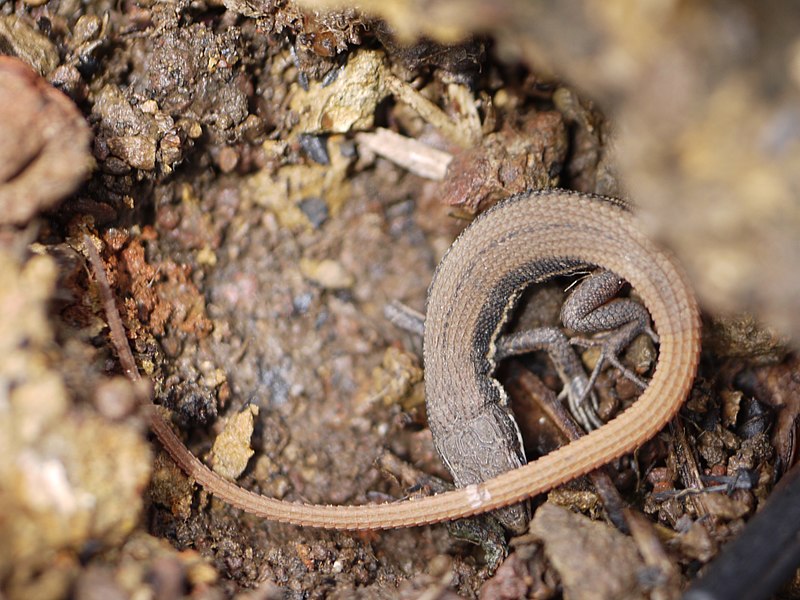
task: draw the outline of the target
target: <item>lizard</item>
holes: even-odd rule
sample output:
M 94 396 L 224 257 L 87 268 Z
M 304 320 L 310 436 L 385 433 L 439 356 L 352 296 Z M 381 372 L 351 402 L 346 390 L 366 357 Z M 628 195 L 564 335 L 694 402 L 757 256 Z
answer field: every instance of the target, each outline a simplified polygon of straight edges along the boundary
M 213 472 L 188 450 L 154 403 L 147 406 L 150 426 L 164 448 L 186 473 L 208 491 L 233 506 L 266 519 L 304 526 L 345 530 L 372 530 L 425 525 L 502 509 L 500 521 L 516 531 L 529 515 L 524 500 L 589 472 L 633 450 L 654 436 L 678 411 L 693 384 L 700 353 L 700 323 L 698 306 L 686 276 L 671 256 L 648 239 L 623 201 L 558 189 L 526 192 L 501 202 L 476 218 L 454 242 L 437 268 L 428 292 L 423 343 L 426 401 L 435 446 L 454 477 L 458 489 L 436 495 L 376 505 L 336 506 L 293 503 L 256 494 Z M 582 437 L 526 465 L 518 431 L 501 385 L 494 377 L 501 328 L 520 294 L 529 284 L 589 266 L 596 266 L 612 273 L 611 280 L 627 280 L 638 293 L 653 320 L 660 346 L 656 370 L 641 397 L 620 415 Z M 105 301 L 110 325 L 113 302 L 109 290 Z M 90 260 L 101 267 L 96 249 L 89 243 Z M 135 379 L 139 377 L 130 366 L 124 370 Z M 97 278 L 105 275 L 95 268 Z

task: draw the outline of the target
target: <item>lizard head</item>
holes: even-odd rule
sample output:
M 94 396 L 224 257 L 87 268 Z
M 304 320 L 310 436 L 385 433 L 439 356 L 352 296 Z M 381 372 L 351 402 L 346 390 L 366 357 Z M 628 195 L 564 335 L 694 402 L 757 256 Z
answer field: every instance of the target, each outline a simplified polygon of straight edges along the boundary
M 483 405 L 478 414 L 456 424 L 451 433 L 437 437 L 436 447 L 439 454 L 452 476 L 457 487 L 466 488 L 473 494 L 476 508 L 490 500 L 486 491 L 478 486 L 481 482 L 526 464 L 526 460 L 518 427 L 510 412 L 497 404 Z M 493 514 L 507 529 L 517 534 L 526 531 L 530 520 L 530 509 L 527 501 L 496 510 Z

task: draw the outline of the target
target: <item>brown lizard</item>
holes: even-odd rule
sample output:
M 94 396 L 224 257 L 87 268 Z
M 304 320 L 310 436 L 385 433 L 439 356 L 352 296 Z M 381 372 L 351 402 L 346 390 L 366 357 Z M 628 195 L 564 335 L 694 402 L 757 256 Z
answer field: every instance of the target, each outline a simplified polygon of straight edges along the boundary
M 425 385 L 430 426 L 438 450 L 460 489 L 428 497 L 378 505 L 333 506 L 292 503 L 255 494 L 216 474 L 191 454 L 155 406 L 149 406 L 151 427 L 169 454 L 186 473 L 214 495 L 236 507 L 271 520 L 307 526 L 349 530 L 390 528 L 423 525 L 503 509 L 501 520 L 517 531 L 528 514 L 523 500 L 586 473 L 634 449 L 655 435 L 677 412 L 690 389 L 699 359 L 700 327 L 697 303 L 682 271 L 640 231 L 624 202 L 560 190 L 524 193 L 499 204 L 477 218 L 454 243 L 439 266 L 429 289 L 424 334 Z M 572 272 L 587 265 L 598 266 L 631 283 L 650 313 L 660 342 L 658 363 L 652 378 L 639 400 L 616 418 L 583 437 L 531 463 L 524 465 L 517 425 L 508 409 L 505 393 L 493 374 L 500 331 L 520 292 L 531 283 Z M 611 321 L 601 318 L 601 328 L 617 327 Z M 89 255 L 96 266 L 100 260 L 92 246 Z M 114 305 L 110 296 L 104 299 L 107 307 Z M 587 314 L 571 316 L 580 322 Z M 102 269 L 94 268 L 100 278 Z

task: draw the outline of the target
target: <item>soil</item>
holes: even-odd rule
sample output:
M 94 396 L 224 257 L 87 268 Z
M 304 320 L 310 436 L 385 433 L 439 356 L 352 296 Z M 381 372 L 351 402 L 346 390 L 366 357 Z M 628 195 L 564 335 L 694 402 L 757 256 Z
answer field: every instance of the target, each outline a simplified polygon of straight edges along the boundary
M 490 36 L 445 45 L 428 39 L 411 45 L 393 35 L 390 24 L 352 12 L 305 12 L 291 3 L 222 7 L 215 3 L 121 3 L 54 1 L 3 4 L 0 50 L 34 67 L 21 84 L 34 95 L 61 90 L 92 128 L 91 145 L 70 127 L 57 128 L 56 141 L 81 151 L 47 153 L 51 171 L 75 176 L 58 179 L 60 204 L 53 207 L 51 191 L 14 192 L 15 215 L 0 232 L 0 334 L 6 395 L 0 404 L 0 535 L 10 541 L 0 553 L 0 591 L 6 598 L 259 598 L 576 597 L 642 596 L 659 587 L 671 598 L 736 534 L 793 459 L 798 403 L 797 362 L 777 336 L 748 318 L 708 319 L 704 365 L 679 424 L 616 466 L 615 480 L 625 497 L 657 524 L 669 556 L 661 582 L 644 582 L 635 544 L 601 519 L 607 514 L 590 484 L 581 480 L 554 492 L 528 534 L 513 541 L 498 569 L 486 549 L 461 541 L 444 526 L 351 534 L 274 524 L 234 510 L 192 485 L 148 435 L 138 402 L 149 394 L 170 413 L 192 451 L 255 492 L 297 502 L 357 504 L 403 498 L 420 482 L 381 467 L 388 452 L 425 474 L 447 479 L 425 424 L 419 339 L 388 322 L 383 307 L 395 300 L 423 312 L 427 287 L 438 260 L 471 216 L 514 192 L 557 185 L 586 192 L 625 195 L 609 150 L 611 121 L 572 86 L 511 59 Z M 100 249 L 132 349 L 152 389 L 141 389 L 124 378 L 110 343 L 96 285 L 85 266 L 83 236 L 87 233 Z M 528 295 L 514 325 L 555 324 L 567 283 L 560 281 Z M 409 168 L 399 148 L 370 144 L 358 136 L 384 130 L 403 135 L 440 163 L 440 180 Z M 669 493 L 711 475 L 732 478 L 739 469 L 754 474 L 750 488 L 698 497 Z M 598 391 L 609 416 L 638 393 L 612 369 L 599 378 Z M 655 350 L 641 339 L 624 359 L 646 376 Z M 527 418 L 528 448 L 542 451 L 554 443 L 535 418 Z M 527 364 L 547 386 L 558 388 L 556 373 L 541 356 Z M 0 191 L 29 166 L 24 162 L 0 172 Z M 35 102 L 22 95 L 10 114 L 29 115 Z M 607 547 L 615 547 L 620 571 L 607 574 Z M 593 561 L 592 587 L 575 572 Z M 578 551 L 582 528 L 598 541 Z M 561 512 L 556 503 L 602 521 Z

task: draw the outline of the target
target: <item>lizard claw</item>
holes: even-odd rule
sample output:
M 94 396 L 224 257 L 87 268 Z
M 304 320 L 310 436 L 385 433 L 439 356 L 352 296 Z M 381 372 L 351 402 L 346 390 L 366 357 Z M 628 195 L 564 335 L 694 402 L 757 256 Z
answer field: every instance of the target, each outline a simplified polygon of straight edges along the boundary
M 609 363 L 620 371 L 623 376 L 642 389 L 646 388 L 648 383 L 621 362 L 618 356 L 621 352 L 640 331 L 657 341 L 658 337 L 650 327 L 642 328 L 637 322 L 632 322 L 613 332 L 601 334 L 593 338 L 574 337 L 569 340 L 571 344 L 585 348 L 600 347 L 600 355 L 588 381 L 588 387 L 592 389 L 605 363 Z
M 574 377 L 564 386 L 558 397 L 561 400 L 566 399 L 571 413 L 587 433 L 602 426 L 603 422 L 598 415 L 599 403 L 596 395 L 593 389 L 585 375 L 581 375 Z

